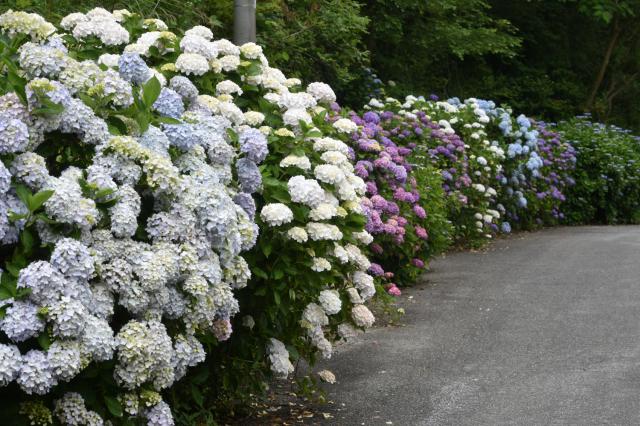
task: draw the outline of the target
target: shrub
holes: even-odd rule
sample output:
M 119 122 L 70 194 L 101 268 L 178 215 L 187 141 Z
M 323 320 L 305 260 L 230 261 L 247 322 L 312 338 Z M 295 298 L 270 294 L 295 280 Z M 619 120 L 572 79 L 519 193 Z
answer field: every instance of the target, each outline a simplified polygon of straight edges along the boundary
M 260 47 L 251 42 L 239 47 L 224 39 L 213 41 L 210 29 L 195 26 L 182 34 L 170 32 L 164 22 L 119 10 L 112 13 L 99 8 L 65 17 L 60 24 L 66 35 L 36 15 L 9 11 L 0 17 L 5 78 L 0 109 L 3 192 L 3 255 L 6 271 L 2 276 L 2 357 L 9 367 L 2 381 L 5 400 L 12 415 L 45 416 L 49 406 L 60 423 L 101 423 L 105 418 L 117 423 L 173 424 L 172 411 L 160 395 L 209 354 L 215 354 L 183 383 L 207 417 L 210 409 L 202 406 L 205 397 L 229 400 L 247 387 L 229 391 L 228 379 L 259 387 L 268 371 L 283 377 L 293 370 L 291 360 L 331 355 L 331 341 L 372 325 L 374 318 L 363 303 L 375 294 L 374 278 L 365 272 L 371 264 L 358 246 L 369 241 L 360 200 L 367 187 L 354 173 L 347 146 L 336 137 L 357 127 L 351 120 L 325 121 L 326 107 L 336 98 L 330 86 L 314 82 L 301 91 L 299 79 L 289 79 L 269 64 Z M 172 394 L 181 422 L 194 413 L 192 408 L 181 411 L 181 399 Z M 233 317 L 241 309 L 244 315 L 235 325 L 243 332 L 231 342 Z M 249 368 L 235 364 L 249 350 Z
M 598 223 L 603 224 L 640 223 L 640 137 L 632 135 L 630 131 L 614 126 L 591 122 L 588 117 L 583 116 L 548 128 L 559 133 L 561 138 L 571 143 L 575 148 L 577 155 L 576 169 L 574 173 L 575 185 L 568 190 L 566 211 L 568 222 L 574 224 Z
M 360 116 L 352 112 L 349 117 L 359 126 L 358 131 L 352 134 L 349 141 L 354 151 L 356 163 L 355 174 L 366 180 L 367 194 L 364 204 L 368 219 L 366 229 L 375 237 L 370 246 L 371 256 L 374 262 L 370 271 L 376 275 L 394 279 L 399 284 L 412 283 L 424 269 L 432 256 L 444 250 L 448 244 L 449 228 L 445 212 L 440 174 L 430 163 L 419 163 L 414 152 L 421 134 L 424 130 L 424 124 L 416 118 L 405 117 L 389 112 L 377 113 L 370 111 Z M 398 292 L 395 283 L 386 283 L 389 292 Z

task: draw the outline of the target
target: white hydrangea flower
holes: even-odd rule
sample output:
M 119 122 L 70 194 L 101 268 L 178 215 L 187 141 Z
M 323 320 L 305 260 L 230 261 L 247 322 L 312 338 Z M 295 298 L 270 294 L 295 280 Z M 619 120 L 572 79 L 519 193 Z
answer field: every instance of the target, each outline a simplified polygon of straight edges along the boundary
M 341 118 L 334 122 L 333 126 L 338 132 L 348 134 L 355 132 L 358 128 L 357 124 L 352 121 L 352 120 L 344 118 Z
M 355 286 L 359 291 L 361 298 L 365 302 L 375 295 L 375 288 L 374 281 L 373 277 L 366 273 L 361 271 L 356 271 L 353 275 L 353 281 Z
M 296 78 L 288 78 L 284 81 L 283 85 L 288 88 L 290 88 L 302 85 L 302 81 L 300 79 Z
M 192 74 L 198 76 L 202 75 L 209 71 L 209 65 L 207 59 L 203 56 L 199 54 L 195 53 L 182 53 L 177 59 L 175 65 L 176 69 L 180 72 L 188 75 Z
M 218 51 L 214 43 L 210 42 L 206 38 L 193 34 L 187 34 L 180 40 L 180 48 L 182 52 L 196 54 L 200 55 L 207 60 L 211 60 L 217 57 Z
M 354 328 L 351 324 L 344 322 L 346 323 L 339 324 L 338 327 L 338 334 L 341 338 L 346 340 L 350 340 L 357 336 L 358 332 L 358 330 Z
M 314 172 L 315 177 L 319 180 L 325 183 L 336 185 L 340 183 L 345 181 L 346 177 L 344 172 L 338 167 L 334 165 L 328 164 L 322 164 L 315 167 Z
M 307 330 L 307 334 L 311 342 L 311 344 L 317 348 L 324 359 L 330 359 L 334 350 L 332 345 L 325 336 L 323 331 L 320 326 L 316 326 Z
M 312 118 L 306 110 L 301 108 L 293 108 L 286 111 L 283 116 L 283 122 L 288 125 L 294 127 L 299 127 L 299 122 L 301 121 L 309 124 L 312 122 Z
M 337 259 L 341 262 L 340 263 L 344 264 L 348 263 L 350 259 L 349 254 L 349 252 L 343 247 L 337 243 L 334 243 L 334 246 L 332 251 L 332 255 Z
M 293 202 L 301 203 L 311 207 L 316 207 L 321 203 L 324 197 L 324 191 L 316 180 L 312 179 L 306 179 L 304 176 L 298 175 L 289 179 L 287 186 L 290 195 Z
M 72 13 L 67 15 L 61 20 L 60 25 L 63 29 L 67 30 L 71 30 L 79 23 L 88 21 L 89 19 L 84 13 Z
M 229 80 L 225 80 L 220 82 L 216 86 L 216 92 L 218 95 L 227 94 L 236 94 L 239 96 L 243 94 L 242 89 L 234 82 Z
M 346 156 L 349 154 L 349 147 L 342 141 L 327 137 L 323 138 L 319 138 L 314 141 L 313 149 L 319 152 L 332 151 L 336 151 L 341 153 Z
M 240 58 L 235 55 L 227 55 L 219 58 L 219 65 L 224 72 L 229 72 L 236 71 L 240 64 Z
M 244 113 L 245 121 L 248 125 L 253 126 L 258 126 L 263 123 L 265 119 L 265 115 L 259 112 L 255 111 L 248 111 Z
M 185 36 L 195 35 L 203 38 L 207 40 L 211 40 L 214 36 L 212 32 L 209 28 L 199 25 L 197 25 L 186 31 L 185 32 Z
M 263 51 L 262 47 L 252 42 L 247 42 L 240 46 L 240 51 L 243 56 L 249 59 L 258 59 L 261 55 Z
M 290 109 L 301 109 L 306 110 L 315 106 L 316 105 L 316 101 L 314 97 L 307 93 L 302 92 L 298 93 L 292 93 L 287 91 L 281 94 L 278 103 L 281 108 Z
M 316 272 L 330 271 L 331 269 L 331 264 L 327 259 L 320 257 L 315 257 L 312 259 L 313 263 L 311 269 Z
M 260 216 L 269 226 L 279 226 L 291 222 L 293 219 L 293 212 L 285 204 L 279 203 L 272 203 L 264 206 L 261 211 Z
M 347 294 L 351 303 L 354 304 L 360 304 L 364 303 L 357 289 L 353 287 L 349 287 L 346 291 Z
M 284 168 L 291 167 L 297 167 L 303 170 L 311 170 L 311 163 L 308 157 L 305 156 L 289 155 L 282 159 L 279 166 Z
M 351 317 L 356 325 L 360 327 L 366 328 L 370 328 L 374 324 L 375 318 L 368 308 L 362 304 L 358 304 L 352 307 Z
M 337 216 L 337 207 L 331 204 L 327 203 L 321 203 L 311 210 L 309 214 L 309 219 L 316 221 L 329 220 L 336 216 Z
M 271 369 L 278 378 L 285 378 L 294 371 L 294 367 L 290 361 L 288 352 L 284 344 L 280 341 L 274 338 L 270 338 L 267 347 L 267 353 L 269 358 Z
M 310 238 L 314 241 L 328 240 L 331 241 L 338 241 L 343 238 L 343 234 L 340 230 L 336 225 L 322 223 L 316 222 L 309 222 L 306 226 L 306 230 Z
M 17 34 L 23 34 L 28 35 L 35 40 L 44 40 L 55 32 L 55 27 L 39 15 L 34 13 L 28 13 L 21 11 L 16 11 L 8 10 L 0 16 L 0 28 L 11 37 L 15 36 Z
M 303 243 L 307 242 L 308 238 L 308 235 L 305 229 L 301 227 L 293 227 L 287 231 L 287 237 L 290 239 L 295 241 L 299 243 Z
M 313 82 L 307 86 L 306 91 L 315 98 L 318 102 L 327 103 L 335 102 L 337 98 L 332 88 L 328 84 L 320 82 Z
M 368 232 L 365 229 L 364 231 L 352 233 L 352 235 L 357 241 L 366 246 L 372 243 L 374 239 L 372 235 Z
M 342 307 L 342 303 L 338 293 L 336 290 L 323 290 L 320 294 L 318 299 L 322 307 L 327 315 L 333 315 L 339 313 Z
M 226 39 L 220 39 L 213 42 L 220 53 L 224 55 L 239 56 L 240 54 L 240 48 L 230 41 Z
M 321 306 L 315 303 L 309 303 L 305 308 L 302 318 L 306 323 L 310 324 L 312 328 L 315 327 L 319 327 L 328 325 L 329 321 L 327 316 Z

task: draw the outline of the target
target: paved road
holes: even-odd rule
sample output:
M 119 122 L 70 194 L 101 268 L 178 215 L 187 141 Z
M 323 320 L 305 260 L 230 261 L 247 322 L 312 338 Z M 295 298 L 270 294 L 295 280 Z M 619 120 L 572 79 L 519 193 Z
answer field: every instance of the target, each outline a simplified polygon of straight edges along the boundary
M 327 424 L 346 425 L 476 425 L 640 425 L 640 226 L 559 228 L 498 241 L 483 253 L 455 253 L 433 263 L 425 283 L 407 292 L 413 298 L 406 301 L 405 327 L 383 328 L 366 333 L 361 341 L 344 347 L 324 366 L 335 372 L 340 382 L 328 388 L 334 417 Z

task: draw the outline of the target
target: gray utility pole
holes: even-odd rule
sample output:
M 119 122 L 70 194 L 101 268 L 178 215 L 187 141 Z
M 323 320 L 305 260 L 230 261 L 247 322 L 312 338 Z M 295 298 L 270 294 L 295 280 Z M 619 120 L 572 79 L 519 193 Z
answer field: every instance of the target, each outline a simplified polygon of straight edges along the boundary
M 256 0 L 234 0 L 234 44 L 241 45 L 247 42 L 256 42 Z

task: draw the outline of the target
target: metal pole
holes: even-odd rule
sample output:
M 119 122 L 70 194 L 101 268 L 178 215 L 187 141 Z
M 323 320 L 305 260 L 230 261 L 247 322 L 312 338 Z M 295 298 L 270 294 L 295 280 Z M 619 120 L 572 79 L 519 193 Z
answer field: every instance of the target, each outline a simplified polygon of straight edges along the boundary
M 234 40 L 235 44 L 240 45 L 249 42 L 256 42 L 256 0 L 234 0 Z

